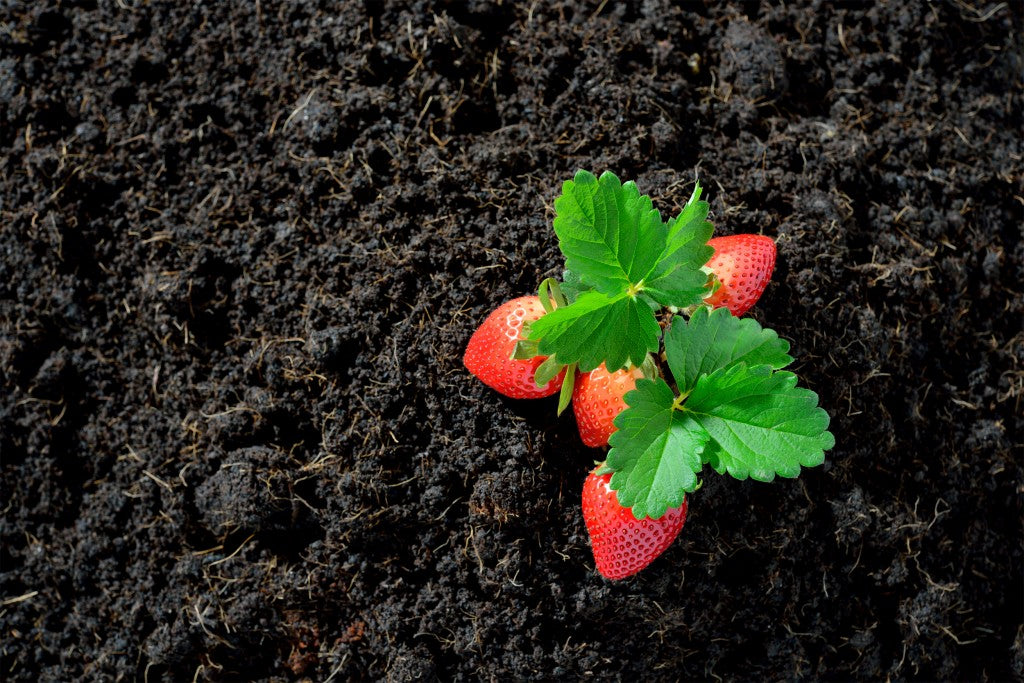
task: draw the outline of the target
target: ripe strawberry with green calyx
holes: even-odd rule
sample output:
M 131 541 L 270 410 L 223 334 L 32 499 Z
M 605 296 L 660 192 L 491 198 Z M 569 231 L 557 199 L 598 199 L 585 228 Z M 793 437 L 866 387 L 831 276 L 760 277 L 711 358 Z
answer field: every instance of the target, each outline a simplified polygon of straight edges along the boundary
M 520 359 L 512 358 L 518 344 L 521 340 L 524 324 L 540 319 L 547 312 L 538 296 L 525 296 L 508 301 L 493 311 L 474 333 L 467 346 L 463 359 L 464 366 L 480 380 L 493 389 L 506 396 L 519 399 L 548 397 L 560 391 L 563 381 L 564 371 L 539 386 L 534 379 L 536 372 L 547 358 L 542 356 Z
M 678 507 L 670 508 L 658 519 L 636 519 L 631 510 L 620 505 L 615 491 L 609 488 L 611 473 L 601 474 L 603 466 L 598 466 L 585 479 L 582 496 L 582 509 L 597 569 L 606 578 L 614 580 L 622 579 L 637 573 L 646 567 L 671 545 L 680 532 L 685 522 L 687 506 L 685 498 Z
M 624 398 L 625 394 L 635 389 L 636 381 L 644 377 L 652 378 L 657 375 L 653 363 L 649 358 L 641 368 L 633 367 L 609 373 L 604 363 L 590 372 L 581 373 L 577 376 L 572 401 L 578 429 L 581 439 L 586 446 L 595 448 L 607 445 L 609 438 L 616 430 L 613 419 L 627 407 Z
M 713 273 L 721 285 L 704 301 L 715 308 L 728 308 L 735 316 L 740 317 L 750 309 L 760 297 L 770 280 L 776 259 L 776 248 L 773 240 L 767 236 L 751 234 L 739 234 L 712 238 L 707 242 L 715 251 L 706 267 Z

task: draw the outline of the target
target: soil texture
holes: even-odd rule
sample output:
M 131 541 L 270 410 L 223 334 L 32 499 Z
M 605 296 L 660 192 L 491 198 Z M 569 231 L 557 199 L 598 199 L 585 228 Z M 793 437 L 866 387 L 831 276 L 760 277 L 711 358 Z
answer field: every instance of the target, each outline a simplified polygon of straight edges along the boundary
M 518 2 L 7 0 L 0 7 L 0 676 L 9 681 L 368 680 L 1011 680 L 1024 678 L 1024 404 L 1024 186 L 1022 12 L 1020 2 Z M 679 540 L 637 578 L 608 583 L 595 573 L 578 501 L 584 476 L 602 454 L 581 445 L 570 412 L 556 419 L 554 400 L 505 400 L 465 372 L 460 357 L 473 328 L 495 307 L 562 270 L 551 220 L 560 185 L 580 167 L 635 180 L 665 216 L 677 213 L 700 177 L 718 234 L 762 232 L 778 242 L 776 277 L 751 314 L 792 343 L 796 370 L 830 413 L 837 442 L 824 465 L 770 485 L 706 475 Z

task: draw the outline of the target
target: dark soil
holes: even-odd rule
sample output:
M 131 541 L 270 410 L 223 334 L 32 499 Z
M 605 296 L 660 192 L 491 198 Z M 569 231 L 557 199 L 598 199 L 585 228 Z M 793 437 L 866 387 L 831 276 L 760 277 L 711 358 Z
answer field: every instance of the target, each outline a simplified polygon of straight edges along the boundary
M 0 507 L 0 676 L 8 680 L 573 680 L 588 676 L 626 680 L 1011 679 L 1024 677 L 1024 424 L 1024 188 L 1021 6 L 1019 2 L 853 3 L 601 3 L 181 2 L 0 2 Z M 601 455 L 580 445 L 571 415 L 556 420 L 553 401 L 506 401 L 467 374 L 459 360 L 468 336 L 489 310 L 561 270 L 550 209 L 561 185 L 580 167 L 636 180 L 666 215 L 678 211 L 699 175 L 720 234 L 763 231 L 779 243 L 777 275 L 753 314 L 793 343 L 797 371 L 831 414 L 838 443 L 823 466 L 769 485 L 707 476 L 680 540 L 638 578 L 610 584 L 594 572 L 578 499 L 585 473 Z

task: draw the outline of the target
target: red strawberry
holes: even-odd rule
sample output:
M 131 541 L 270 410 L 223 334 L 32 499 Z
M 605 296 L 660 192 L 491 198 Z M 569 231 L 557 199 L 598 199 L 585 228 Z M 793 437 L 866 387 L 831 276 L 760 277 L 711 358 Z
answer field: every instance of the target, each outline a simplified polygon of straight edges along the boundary
M 704 301 L 715 308 L 726 307 L 737 317 L 748 311 L 760 297 L 770 279 L 776 259 L 776 248 L 772 239 L 764 235 L 741 234 L 713 238 L 707 243 L 716 250 L 707 265 L 722 282 L 722 286 Z
M 589 447 L 607 446 L 610 435 L 617 430 L 612 422 L 618 414 L 627 407 L 623 398 L 625 394 L 635 388 L 636 380 L 644 377 L 642 372 L 638 367 L 609 373 L 603 363 L 597 369 L 578 375 L 573 391 L 573 407 L 581 440 Z
M 512 398 L 542 398 L 556 393 L 560 390 L 565 370 L 543 387 L 538 387 L 533 379 L 537 367 L 547 358 L 540 356 L 523 360 L 517 360 L 510 358 L 520 337 L 524 322 L 536 320 L 546 313 L 538 296 L 524 296 L 510 301 L 498 307 L 480 326 L 472 335 L 463 358 L 464 366 L 485 384 L 502 394 Z
M 654 520 L 647 518 L 640 520 L 635 519 L 630 509 L 619 506 L 617 494 L 607 486 L 612 474 L 597 475 L 597 468 L 589 474 L 583 487 L 582 506 L 585 523 L 591 540 L 592 549 L 597 569 L 606 578 L 615 580 L 630 576 L 644 569 L 672 543 L 684 525 L 687 507 L 686 499 L 678 508 L 669 508 L 661 518 Z

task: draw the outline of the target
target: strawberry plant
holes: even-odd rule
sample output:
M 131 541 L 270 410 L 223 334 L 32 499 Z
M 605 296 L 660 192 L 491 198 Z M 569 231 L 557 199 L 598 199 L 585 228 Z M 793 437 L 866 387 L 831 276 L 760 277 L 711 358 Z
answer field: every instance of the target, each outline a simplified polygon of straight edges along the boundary
M 620 579 L 642 570 L 672 543 L 684 523 L 688 495 L 698 489 L 704 467 L 735 478 L 762 481 L 797 477 L 803 467 L 819 466 L 834 443 L 827 415 L 814 392 L 797 386 L 797 376 L 783 369 L 793 362 L 787 342 L 752 319 L 740 317 L 759 299 L 770 279 L 777 255 L 773 240 L 760 234 L 714 237 L 699 182 L 681 213 L 667 222 L 632 182 L 623 183 L 608 171 L 599 177 L 580 170 L 556 200 L 553 226 L 566 262 L 562 280 L 545 279 L 535 297 L 522 297 L 499 307 L 472 337 L 464 359 L 466 367 L 488 385 L 511 398 L 540 397 L 559 392 L 559 414 L 572 402 L 582 440 L 587 446 L 610 446 L 606 458 L 585 480 L 582 504 L 597 569 L 609 579 Z

